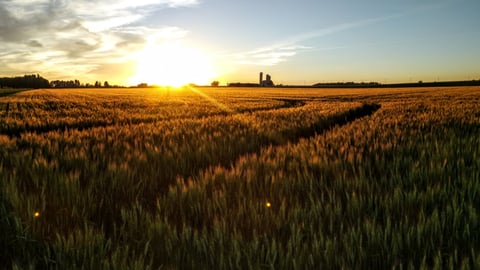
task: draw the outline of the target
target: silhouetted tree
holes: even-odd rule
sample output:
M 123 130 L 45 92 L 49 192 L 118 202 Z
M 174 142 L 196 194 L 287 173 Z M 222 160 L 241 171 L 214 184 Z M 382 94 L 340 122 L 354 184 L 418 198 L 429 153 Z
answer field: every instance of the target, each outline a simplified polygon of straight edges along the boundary
M 211 84 L 212 87 L 218 87 L 219 85 L 219 81 L 213 81 Z
M 80 81 L 78 80 L 71 80 L 67 81 L 61 80 L 56 80 L 51 82 L 50 81 L 50 86 L 54 88 L 78 88 L 82 86 Z
M 34 74 L 32 75 L 25 75 L 22 77 L 8 77 L 0 78 L 0 86 L 1 88 L 5 87 L 18 88 L 49 88 L 50 86 L 49 82 L 48 80 L 43 78 L 38 74 Z

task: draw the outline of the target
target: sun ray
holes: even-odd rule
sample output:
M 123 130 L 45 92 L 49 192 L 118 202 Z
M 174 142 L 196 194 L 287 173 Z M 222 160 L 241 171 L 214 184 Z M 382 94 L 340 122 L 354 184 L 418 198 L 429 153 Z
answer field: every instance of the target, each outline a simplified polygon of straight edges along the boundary
M 203 92 L 199 89 L 189 85 L 188 84 L 187 89 L 197 94 L 213 104 L 214 105 L 220 109 L 230 114 L 233 114 L 237 112 L 224 104 L 211 97 Z

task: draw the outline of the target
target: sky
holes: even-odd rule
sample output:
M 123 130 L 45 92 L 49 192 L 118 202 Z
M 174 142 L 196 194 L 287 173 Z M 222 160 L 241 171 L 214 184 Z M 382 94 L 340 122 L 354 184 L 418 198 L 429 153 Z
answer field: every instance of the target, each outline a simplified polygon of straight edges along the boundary
M 112 84 L 133 85 L 143 82 L 151 84 L 166 84 L 187 83 L 208 84 L 215 79 L 222 85 L 234 82 L 258 82 L 259 71 L 270 74 L 275 84 L 304 85 L 325 82 L 378 82 L 383 83 L 480 79 L 480 0 L 230 0 L 0 0 L 0 77 L 37 73 L 50 80 L 69 80 L 78 79 L 83 82 L 108 81 Z

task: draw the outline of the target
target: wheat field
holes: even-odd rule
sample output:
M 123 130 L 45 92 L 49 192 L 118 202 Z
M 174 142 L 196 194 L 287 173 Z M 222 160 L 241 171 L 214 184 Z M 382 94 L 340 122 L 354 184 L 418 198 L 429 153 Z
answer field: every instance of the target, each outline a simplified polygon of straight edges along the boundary
M 183 88 L 129 89 L 44 89 L 7 93 L 0 97 L 0 257 L 6 268 L 21 269 L 384 269 L 480 269 L 480 87 L 335 89 L 287 88 L 205 88 L 188 86 Z

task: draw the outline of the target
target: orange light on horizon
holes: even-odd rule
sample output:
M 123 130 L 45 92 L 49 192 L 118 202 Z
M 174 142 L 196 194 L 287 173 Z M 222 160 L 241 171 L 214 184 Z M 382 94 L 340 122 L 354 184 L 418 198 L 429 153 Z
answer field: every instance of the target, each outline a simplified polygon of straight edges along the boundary
M 191 83 L 201 85 L 209 85 L 211 81 L 217 76 L 211 60 L 206 53 L 192 46 L 188 46 L 179 41 L 170 41 L 161 43 L 152 41 L 147 44 L 143 50 L 134 54 L 133 57 L 137 65 L 135 75 L 128 80 L 129 84 L 136 85 L 143 83 L 150 85 L 180 87 Z

